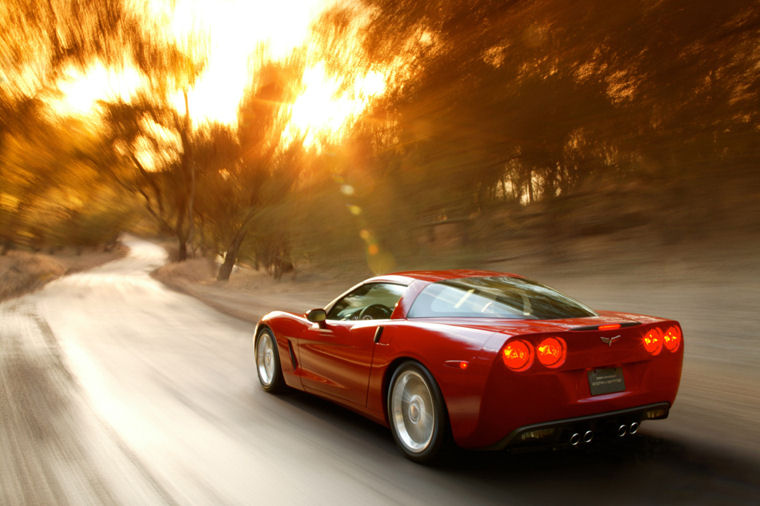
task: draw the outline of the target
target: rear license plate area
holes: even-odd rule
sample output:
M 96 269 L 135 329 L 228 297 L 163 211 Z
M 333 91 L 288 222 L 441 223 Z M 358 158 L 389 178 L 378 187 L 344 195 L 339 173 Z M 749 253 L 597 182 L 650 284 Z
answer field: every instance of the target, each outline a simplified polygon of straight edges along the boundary
M 590 391 L 591 395 L 599 395 L 624 391 L 625 387 L 622 368 L 618 367 L 614 368 L 600 368 L 588 371 L 588 378 Z

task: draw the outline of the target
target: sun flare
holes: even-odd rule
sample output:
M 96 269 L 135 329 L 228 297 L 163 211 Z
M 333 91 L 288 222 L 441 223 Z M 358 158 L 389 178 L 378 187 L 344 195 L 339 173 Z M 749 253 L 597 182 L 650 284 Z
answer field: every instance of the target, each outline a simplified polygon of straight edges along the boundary
M 107 67 L 97 60 L 84 70 L 79 70 L 72 67 L 66 69 L 57 84 L 59 94 L 55 93 L 48 101 L 52 110 L 59 115 L 76 115 L 85 116 L 94 114 L 98 100 L 106 100 L 111 101 L 120 100 L 127 101 L 133 96 L 136 90 L 145 85 L 145 78 L 132 66 L 124 66 L 120 68 Z
M 285 146 L 299 139 L 305 146 L 320 149 L 324 144 L 338 142 L 374 99 L 385 93 L 391 69 L 370 68 L 357 33 L 365 19 L 356 11 L 355 26 L 341 35 L 340 40 L 332 40 L 330 49 L 318 32 L 317 21 L 327 9 L 337 6 L 356 6 L 351 0 L 283 0 L 279 1 L 223 0 L 216 2 L 197 0 L 130 0 L 129 5 L 142 21 L 145 30 L 177 46 L 193 58 L 204 63 L 203 72 L 184 84 L 180 80 L 169 98 L 172 107 L 184 114 L 186 91 L 190 117 L 195 127 L 212 122 L 236 126 L 239 105 L 255 80 L 258 70 L 268 62 L 284 61 L 297 53 L 302 60 L 303 75 L 294 77 L 295 100 L 282 105 L 281 119 L 286 122 L 281 140 Z M 70 72 L 58 84 L 63 96 L 52 104 L 59 113 L 88 115 L 95 113 L 97 101 L 119 99 L 127 101 L 139 92 L 147 90 L 149 80 L 132 66 L 116 71 L 97 64 L 83 72 Z
M 285 58 L 308 39 L 312 23 L 331 4 L 322 0 L 281 0 L 277 2 L 242 0 L 228 0 L 213 2 L 198 0 L 176 0 L 173 5 L 166 0 L 151 0 L 152 12 L 161 12 L 172 42 L 205 61 L 205 68 L 188 90 L 189 110 L 194 123 L 217 122 L 232 125 L 236 124 L 238 107 L 250 85 L 259 65 L 268 60 L 276 61 Z M 177 90 L 172 103 L 179 110 L 184 111 L 183 90 Z
M 325 143 L 333 142 L 340 138 L 353 121 L 365 110 L 372 99 L 382 94 L 386 87 L 385 78 L 380 72 L 370 71 L 356 78 L 353 85 L 346 90 L 344 84 L 345 76 L 330 76 L 326 71 L 324 62 L 318 62 L 303 73 L 303 90 L 290 107 L 290 120 L 284 134 L 283 139 L 286 144 L 299 137 L 303 138 L 304 145 L 318 147 Z

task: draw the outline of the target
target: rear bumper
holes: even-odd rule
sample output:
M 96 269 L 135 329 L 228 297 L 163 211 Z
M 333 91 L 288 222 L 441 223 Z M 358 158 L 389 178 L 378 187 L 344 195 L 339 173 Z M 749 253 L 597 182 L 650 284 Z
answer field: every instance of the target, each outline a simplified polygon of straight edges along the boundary
M 670 403 L 665 402 L 651 404 L 591 415 L 557 420 L 524 426 L 516 429 L 496 443 L 485 448 L 489 450 L 497 450 L 508 448 L 569 445 L 573 434 L 585 435 L 590 430 L 593 438 L 604 437 L 621 437 L 618 432 L 622 424 L 628 427 L 634 422 L 639 423 L 644 420 L 668 418 Z

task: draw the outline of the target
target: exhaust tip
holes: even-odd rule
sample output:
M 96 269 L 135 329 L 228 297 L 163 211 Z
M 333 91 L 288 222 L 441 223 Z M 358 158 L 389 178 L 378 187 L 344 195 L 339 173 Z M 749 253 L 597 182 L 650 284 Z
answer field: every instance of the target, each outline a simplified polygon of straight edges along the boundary
M 628 426 L 624 424 L 622 424 L 618 427 L 617 432 L 617 437 L 622 438 L 626 436 L 628 432 Z
M 587 444 L 591 442 L 593 440 L 594 434 L 591 430 L 588 430 L 584 433 L 583 438 L 583 442 Z
M 638 432 L 640 425 L 639 421 L 635 421 L 630 424 L 630 425 L 628 430 L 631 435 L 635 434 Z
M 576 432 L 572 434 L 569 440 L 569 443 L 573 446 L 578 446 L 581 440 L 581 434 Z

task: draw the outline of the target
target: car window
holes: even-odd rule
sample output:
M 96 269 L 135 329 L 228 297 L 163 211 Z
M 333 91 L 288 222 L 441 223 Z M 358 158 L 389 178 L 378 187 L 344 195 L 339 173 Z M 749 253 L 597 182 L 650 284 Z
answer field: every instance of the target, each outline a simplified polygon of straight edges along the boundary
M 334 320 L 359 320 L 386 319 L 390 317 L 397 303 L 407 288 L 402 285 L 387 283 L 368 283 L 357 288 L 336 302 L 328 313 L 327 318 Z
M 415 300 L 407 317 L 482 317 L 520 319 L 552 319 L 597 316 L 594 312 L 584 305 L 546 286 L 520 278 L 504 276 L 463 278 L 432 283 L 425 288 Z

